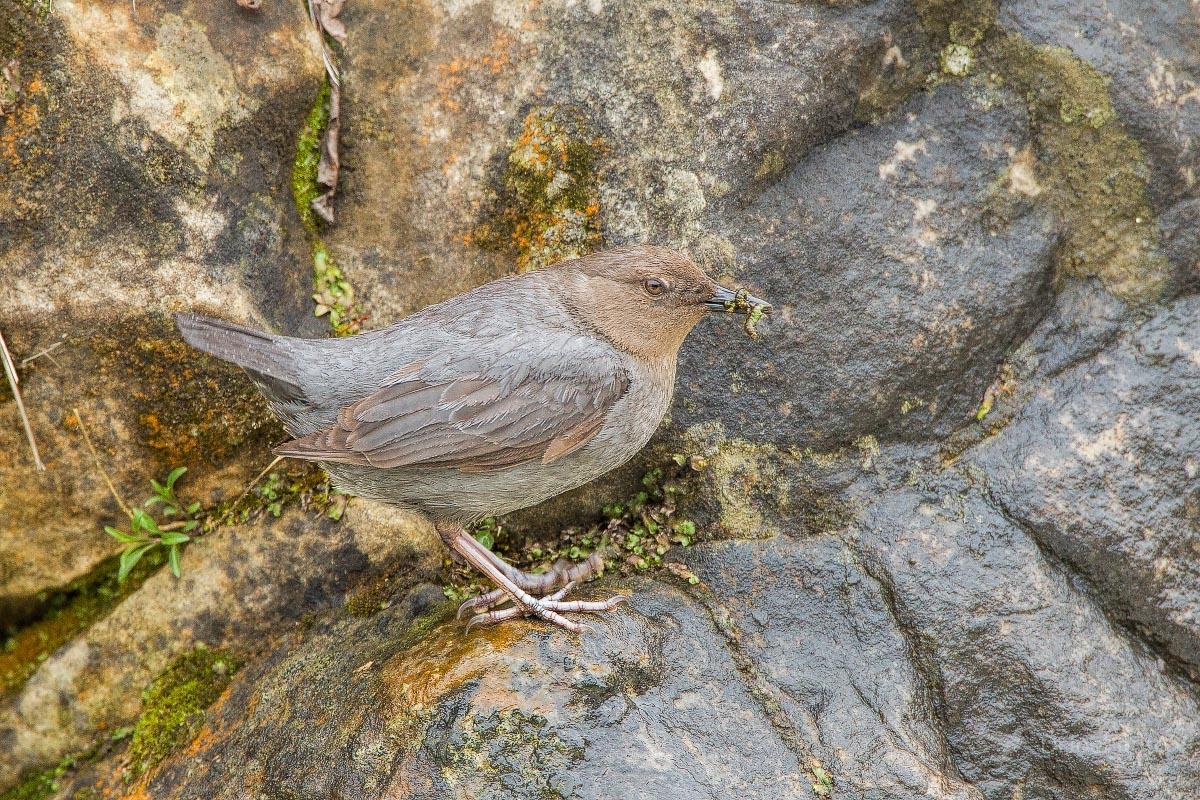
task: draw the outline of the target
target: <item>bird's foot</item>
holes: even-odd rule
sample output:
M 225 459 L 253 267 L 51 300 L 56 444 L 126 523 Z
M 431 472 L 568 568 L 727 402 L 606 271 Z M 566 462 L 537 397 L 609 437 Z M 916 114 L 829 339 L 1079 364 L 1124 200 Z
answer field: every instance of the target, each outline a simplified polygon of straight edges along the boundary
M 609 610 L 625 600 L 625 596 L 616 596 L 604 601 L 567 601 L 562 599 L 575 584 L 600 572 L 603 566 L 602 557 L 598 552 L 581 564 L 573 565 L 563 561 L 557 562 L 546 574 L 534 575 L 520 571 L 505 562 L 481 544 L 460 525 L 455 523 L 435 521 L 439 532 L 450 547 L 496 584 L 498 588 L 464 604 L 459 611 L 459 615 L 476 611 L 468 626 L 494 624 L 518 616 L 534 616 L 576 633 L 582 632 L 584 626 L 565 617 L 564 613 L 597 613 Z M 510 608 L 492 608 L 507 598 L 513 602 Z M 544 596 L 536 597 L 530 592 L 536 592 Z
M 602 601 L 567 601 L 562 599 L 577 583 L 571 581 L 554 593 L 541 598 L 533 598 L 533 603 L 515 603 L 503 608 L 491 608 L 508 597 L 499 588 L 480 597 L 489 597 L 490 602 L 485 607 L 491 609 L 473 615 L 467 625 L 468 633 L 474 626 L 485 627 L 518 617 L 535 616 L 577 633 L 588 627 L 563 617 L 562 613 L 599 613 L 610 610 L 626 600 L 625 596 L 617 595 Z M 500 592 L 499 599 L 491 600 L 490 596 Z
M 490 551 L 486 551 L 490 561 L 519 588 L 533 595 L 544 595 L 566 585 L 584 583 L 603 572 L 603 557 L 598 551 L 584 561 L 575 564 L 559 558 L 545 573 L 535 574 L 522 571 L 508 564 Z M 457 618 L 461 619 L 469 614 L 478 614 L 504 602 L 511 595 L 503 588 L 497 588 L 464 602 L 458 609 Z

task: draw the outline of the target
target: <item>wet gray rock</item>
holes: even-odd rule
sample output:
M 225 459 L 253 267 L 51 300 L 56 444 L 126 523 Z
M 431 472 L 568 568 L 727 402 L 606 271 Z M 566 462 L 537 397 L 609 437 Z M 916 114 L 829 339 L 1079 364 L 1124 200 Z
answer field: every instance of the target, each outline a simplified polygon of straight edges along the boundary
M 1093 595 L 1055 557 L 1045 555 L 1029 531 L 998 509 L 965 475 L 951 472 L 926 488 L 897 492 L 880 500 L 853 529 L 853 540 L 870 572 L 878 578 L 907 639 L 911 662 L 932 694 L 949 755 L 961 774 L 988 798 L 1034 797 L 1189 797 L 1200 779 L 1200 719 L 1196 686 L 1180 678 L 1142 642 L 1111 621 Z
M 1032 397 L 997 438 L 980 447 L 970 460 L 985 472 L 993 495 L 1044 547 L 1089 581 L 1109 613 L 1147 638 L 1169 660 L 1182 666 L 1195 680 L 1200 674 L 1200 451 L 1200 336 L 1195 322 L 1200 311 L 1200 299 L 1194 296 L 1176 301 L 1096 357 L 1064 371 L 1035 389 Z
M 780 307 L 760 347 L 747 348 L 724 345 L 729 333 L 717 320 L 702 328 L 684 354 L 681 369 L 682 412 L 675 418 L 684 425 L 718 417 L 730 431 L 779 443 L 798 442 L 820 448 L 841 445 L 867 433 L 888 438 L 922 439 L 953 430 L 973 411 L 1005 353 L 1031 331 L 1048 305 L 1051 251 L 1058 237 L 1051 219 L 1015 190 L 1008 179 L 1017 153 L 1027 147 L 1029 134 L 1024 105 L 1007 92 L 987 93 L 956 83 L 918 96 L 886 123 L 850 132 L 811 154 L 740 213 L 714 223 L 727 232 L 745 277 Z M 1017 203 L 1017 211 L 1000 223 L 989 210 L 1000 198 Z
M 482 798 L 589 797 L 774 797 L 805 792 L 807 763 L 778 730 L 747 683 L 736 678 L 739 666 L 710 614 L 682 591 L 649 581 L 637 581 L 630 610 L 614 615 L 585 640 L 523 623 L 470 636 L 446 613 L 449 609 L 432 586 L 372 618 L 336 625 L 277 655 L 254 675 L 238 682 L 192 758 L 167 763 L 148 787 L 153 797 L 243 798 L 266 785 L 286 788 L 298 796 L 439 798 L 456 791 Z M 321 736 L 307 736 L 305 730 L 313 719 L 321 719 Z M 248 712 L 251 696 L 265 699 Z

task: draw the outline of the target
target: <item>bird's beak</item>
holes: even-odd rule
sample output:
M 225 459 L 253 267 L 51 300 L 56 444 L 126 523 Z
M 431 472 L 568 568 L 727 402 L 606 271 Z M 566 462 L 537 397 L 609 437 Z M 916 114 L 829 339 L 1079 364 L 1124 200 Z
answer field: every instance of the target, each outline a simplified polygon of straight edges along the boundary
M 765 301 L 750 294 L 743 289 L 735 291 L 721 286 L 717 286 L 711 299 L 705 301 L 705 307 L 711 311 L 726 312 L 738 312 L 748 314 L 756 307 L 760 308 L 762 314 L 771 311 L 771 305 Z

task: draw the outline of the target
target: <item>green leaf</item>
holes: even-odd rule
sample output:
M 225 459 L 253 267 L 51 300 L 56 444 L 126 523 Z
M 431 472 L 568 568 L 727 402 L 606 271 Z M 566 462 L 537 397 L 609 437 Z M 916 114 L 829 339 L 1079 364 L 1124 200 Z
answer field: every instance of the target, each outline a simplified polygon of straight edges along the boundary
M 150 483 L 156 495 L 160 497 L 164 497 L 169 494 L 168 488 L 153 479 L 150 479 Z
M 163 533 L 159 540 L 164 545 L 174 546 L 185 542 L 190 541 L 190 537 L 182 533 L 173 531 Z
M 117 529 L 111 526 L 104 526 L 104 530 L 112 537 L 124 543 L 142 543 L 148 541 L 143 537 L 139 537 L 129 533 Z
M 487 549 L 491 550 L 494 544 L 494 539 L 491 533 L 485 532 L 475 533 L 475 539 Z
M 139 529 L 156 534 L 159 532 L 157 522 L 142 509 L 134 508 L 131 513 L 131 522 L 135 533 Z
M 168 562 L 172 573 L 176 579 L 181 578 L 180 553 L 180 549 L 177 543 L 170 546 L 168 553 Z
M 179 477 L 186 473 L 187 468 L 182 466 L 176 468 L 169 473 L 166 480 L 166 486 L 167 490 L 171 490 Z
M 147 499 L 143 504 L 143 508 L 151 508 L 157 504 L 163 502 L 165 502 L 163 497 L 159 496 L 155 496 Z
M 182 530 L 185 532 L 193 531 L 199 525 L 199 521 L 195 520 L 189 520 L 184 523 Z
M 194 502 L 187 506 L 186 510 L 188 514 L 194 515 L 199 511 L 201 507 L 201 503 L 198 501 Z
M 139 545 L 141 546 L 127 548 L 121 555 L 119 562 L 118 583 L 123 583 L 129 573 L 147 551 L 157 545 L 156 542 Z

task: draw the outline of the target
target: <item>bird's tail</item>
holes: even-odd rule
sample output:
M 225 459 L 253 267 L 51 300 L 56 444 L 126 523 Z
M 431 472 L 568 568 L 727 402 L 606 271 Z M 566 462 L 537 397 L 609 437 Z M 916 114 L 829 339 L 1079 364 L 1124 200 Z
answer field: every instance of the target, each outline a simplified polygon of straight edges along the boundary
M 174 319 L 184 339 L 193 347 L 240 366 L 249 372 L 268 395 L 280 400 L 297 398 L 302 394 L 296 374 L 294 356 L 287 339 L 225 321 L 190 313 L 177 313 Z

